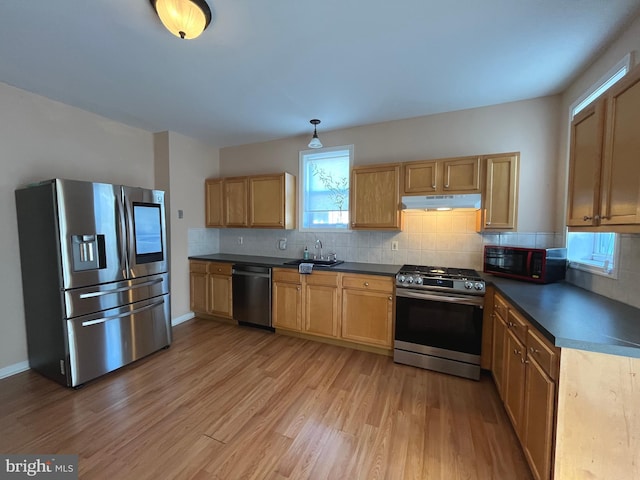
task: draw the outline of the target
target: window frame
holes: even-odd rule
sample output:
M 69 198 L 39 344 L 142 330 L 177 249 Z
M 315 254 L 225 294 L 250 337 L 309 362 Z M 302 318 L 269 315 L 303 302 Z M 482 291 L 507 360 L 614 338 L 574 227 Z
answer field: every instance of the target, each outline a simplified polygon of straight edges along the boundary
M 351 185 L 351 172 L 354 162 L 354 144 L 331 147 L 325 147 L 318 149 L 310 149 L 299 151 L 299 166 L 298 199 L 298 231 L 303 232 L 318 233 L 322 232 L 331 233 L 340 233 L 351 232 L 349 218 L 344 228 L 334 228 L 304 227 L 304 215 L 305 211 L 304 207 L 305 189 L 306 182 L 305 173 L 305 160 L 307 156 L 317 154 L 334 152 L 335 151 L 349 151 L 349 159 L 348 190 L 350 193 Z M 350 214 L 349 210 L 346 211 Z

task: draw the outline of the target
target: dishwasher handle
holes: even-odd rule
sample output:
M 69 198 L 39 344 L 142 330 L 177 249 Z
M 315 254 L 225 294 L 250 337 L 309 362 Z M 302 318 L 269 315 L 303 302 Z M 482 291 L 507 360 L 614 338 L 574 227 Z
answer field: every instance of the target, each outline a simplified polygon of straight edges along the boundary
M 232 272 L 233 276 L 247 276 L 254 277 L 271 278 L 271 268 L 267 267 L 251 265 L 234 265 Z

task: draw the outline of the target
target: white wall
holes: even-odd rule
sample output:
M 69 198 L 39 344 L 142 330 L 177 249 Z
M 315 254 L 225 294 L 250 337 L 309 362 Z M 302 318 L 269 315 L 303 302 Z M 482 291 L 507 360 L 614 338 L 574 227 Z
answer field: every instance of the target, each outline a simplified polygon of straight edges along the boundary
M 567 89 L 563 94 L 560 109 L 561 119 L 560 123 L 561 133 L 558 156 L 560 160 L 557 166 L 557 192 L 559 210 L 566 211 L 569 140 L 569 108 L 583 93 L 593 85 L 627 54 L 632 53 L 632 67 L 640 65 L 640 15 L 621 34 Z M 568 280 L 581 287 L 640 308 L 640 297 L 637 293 L 640 282 L 640 235 L 622 235 L 621 242 L 619 279 L 614 279 L 571 269 L 568 274 Z M 558 221 L 557 230 L 565 231 L 565 219 L 564 214 Z
M 204 230 L 205 213 L 204 178 L 217 176 L 219 172 L 219 153 L 217 148 L 174 132 L 163 132 L 154 135 L 156 166 L 161 170 L 155 174 L 157 180 L 169 194 L 167 206 L 167 214 L 171 245 L 171 302 L 172 319 L 176 321 L 190 314 L 189 295 L 189 278 L 188 257 L 191 253 L 190 246 L 193 242 L 194 232 L 198 233 Z M 218 251 L 217 240 L 217 230 L 213 230 L 207 237 L 209 251 L 200 253 L 214 253 Z M 179 218 L 179 209 L 183 214 L 183 218 Z
M 220 251 L 227 253 L 250 254 L 300 258 L 305 245 L 312 246 L 317 237 L 324 243 L 326 251 L 336 252 L 339 258 L 349 261 L 395 264 L 430 264 L 481 269 L 483 245 L 496 243 L 545 247 L 559 245 L 554 229 L 560 213 L 556 207 L 555 177 L 558 147 L 558 125 L 560 97 L 555 96 L 505 104 L 319 133 L 321 140 L 325 146 L 354 144 L 355 165 L 405 161 L 517 151 L 521 152 L 518 232 L 499 235 L 475 233 L 473 215 L 450 212 L 406 216 L 403 232 L 302 233 L 297 231 L 286 232 L 274 230 L 220 229 Z M 220 149 L 221 176 L 226 176 L 289 171 L 297 176 L 299 151 L 306 150 L 310 135 Z M 278 238 L 288 238 L 288 249 L 282 252 L 276 248 Z M 390 243 L 398 240 L 398 251 L 392 251 Z M 242 246 L 236 239 L 243 236 Z
M 217 251 L 217 231 L 204 230 L 204 178 L 217 175 L 219 171 L 218 149 L 187 137 L 171 132 L 156 134 L 114 122 L 94 114 L 0 83 L 0 168 L 3 173 L 0 179 L 0 263 L 3 267 L 0 288 L 0 378 L 28 366 L 14 193 L 15 189 L 28 183 L 59 177 L 164 189 L 167 193 L 167 210 L 170 247 L 172 294 L 172 316 L 174 320 L 189 313 L 188 256 L 191 252 L 190 238 L 203 239 L 211 251 Z M 177 209 L 184 210 L 184 219 L 177 219 Z
M 57 177 L 125 184 L 153 188 L 153 137 L 151 133 L 110 121 L 102 117 L 0 83 L 0 168 L 3 174 L 0 178 L 0 263 L 2 270 L 0 282 L 0 370 L 27 361 L 26 341 L 14 191 L 17 187 L 33 182 Z

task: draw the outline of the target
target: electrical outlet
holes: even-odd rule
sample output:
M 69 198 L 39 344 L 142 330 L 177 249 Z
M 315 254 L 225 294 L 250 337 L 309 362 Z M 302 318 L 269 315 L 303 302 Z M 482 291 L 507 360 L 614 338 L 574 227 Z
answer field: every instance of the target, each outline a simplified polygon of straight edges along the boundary
M 391 250 L 394 251 L 398 251 L 398 241 L 392 241 L 391 246 Z
M 239 236 L 241 237 L 238 237 L 237 241 L 238 243 L 238 245 L 243 245 L 243 237 Z
M 177 213 L 178 213 L 178 219 L 183 219 L 184 213 L 182 209 L 179 209 Z

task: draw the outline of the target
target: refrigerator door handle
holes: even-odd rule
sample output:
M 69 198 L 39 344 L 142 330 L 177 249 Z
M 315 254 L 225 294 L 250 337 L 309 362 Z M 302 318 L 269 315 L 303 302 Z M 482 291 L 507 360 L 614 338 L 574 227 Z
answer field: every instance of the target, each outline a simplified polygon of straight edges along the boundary
M 81 294 L 78 298 L 83 299 L 97 297 L 130 290 L 153 285 L 160 283 L 164 280 L 160 278 L 154 280 L 148 281 L 133 285 L 119 288 L 111 290 L 99 291 L 90 292 Z
M 125 213 L 123 195 L 122 191 L 120 191 L 120 195 L 117 196 L 117 218 L 120 261 L 120 267 L 123 272 L 125 278 L 129 278 L 129 271 L 128 256 L 126 216 Z
M 143 307 L 126 312 L 116 315 L 88 321 L 82 322 L 82 326 L 86 327 L 107 322 L 108 321 L 133 315 L 151 309 L 160 305 L 164 304 L 164 299 L 159 300 Z

